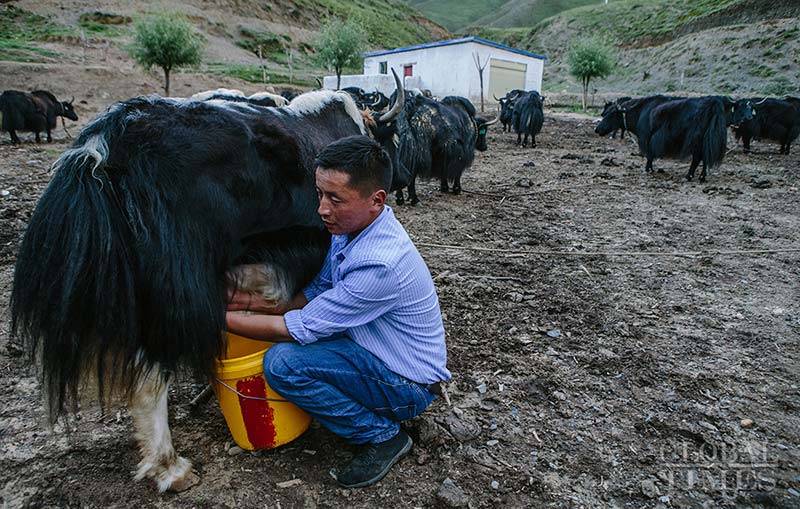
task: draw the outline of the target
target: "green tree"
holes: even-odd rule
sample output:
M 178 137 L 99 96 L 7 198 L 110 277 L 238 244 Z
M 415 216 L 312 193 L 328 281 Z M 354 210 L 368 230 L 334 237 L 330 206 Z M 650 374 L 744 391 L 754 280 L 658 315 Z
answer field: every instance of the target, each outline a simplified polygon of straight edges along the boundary
M 318 63 L 334 70 L 337 77 L 337 89 L 340 89 L 342 69 L 357 66 L 361 61 L 361 55 L 367 43 L 367 34 L 361 25 L 354 21 L 343 21 L 337 18 L 333 18 L 324 25 L 314 45 L 316 53 L 315 57 Z
M 611 54 L 611 49 L 598 39 L 592 38 L 579 40 L 571 49 L 568 56 L 568 62 L 570 69 L 570 74 L 581 82 L 583 89 L 583 110 L 587 110 L 587 99 L 589 84 L 592 79 L 596 78 L 600 79 L 609 75 L 613 69 L 615 64 Z
M 202 41 L 193 31 L 191 24 L 181 14 L 162 13 L 149 17 L 137 23 L 135 27 L 134 43 L 130 53 L 136 61 L 147 69 L 157 65 L 163 70 L 165 79 L 165 95 L 169 97 L 170 73 L 174 68 L 187 65 L 194 65 L 200 62 L 202 50 Z

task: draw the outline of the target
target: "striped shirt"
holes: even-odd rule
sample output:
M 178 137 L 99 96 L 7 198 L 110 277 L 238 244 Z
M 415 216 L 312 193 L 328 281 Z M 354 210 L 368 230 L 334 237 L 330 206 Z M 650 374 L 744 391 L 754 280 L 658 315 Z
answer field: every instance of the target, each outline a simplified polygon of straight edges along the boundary
M 446 366 L 445 334 L 437 294 L 428 268 L 407 234 L 388 205 L 371 224 L 350 241 L 348 235 L 333 235 L 324 266 L 316 277 L 303 291 L 309 302 L 304 308 L 287 312 L 284 317 L 287 328 L 294 339 L 304 346 L 324 338 L 347 336 L 384 362 L 391 371 L 419 383 L 431 383 L 449 380 L 451 375 Z

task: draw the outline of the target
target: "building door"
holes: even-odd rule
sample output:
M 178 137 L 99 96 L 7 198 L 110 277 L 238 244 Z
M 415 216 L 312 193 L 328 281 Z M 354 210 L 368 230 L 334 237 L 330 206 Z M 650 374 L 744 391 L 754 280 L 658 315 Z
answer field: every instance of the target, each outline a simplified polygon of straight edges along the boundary
M 404 65 L 404 77 L 409 77 L 413 75 L 413 66 L 411 65 Z
M 509 91 L 513 89 L 525 89 L 525 77 L 527 65 L 525 64 L 500 60 L 492 58 L 490 62 L 489 83 L 487 99 L 493 101 L 493 96 L 502 97 Z

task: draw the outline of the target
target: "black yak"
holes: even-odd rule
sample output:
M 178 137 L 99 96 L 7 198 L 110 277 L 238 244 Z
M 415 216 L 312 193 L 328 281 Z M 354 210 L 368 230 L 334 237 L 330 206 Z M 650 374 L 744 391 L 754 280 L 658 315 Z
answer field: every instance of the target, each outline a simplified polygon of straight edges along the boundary
M 54 164 L 54 176 L 38 202 L 22 240 L 15 269 L 11 302 L 12 328 L 41 359 L 43 386 L 52 419 L 74 408 L 82 382 L 95 378 L 101 397 L 116 393 L 127 397 L 142 458 L 135 478 L 153 478 L 160 490 L 179 490 L 193 482 L 190 462 L 174 452 L 167 417 L 167 389 L 173 373 L 182 365 L 210 375 L 222 350 L 229 268 L 241 263 L 269 263 L 277 302 L 290 298 L 317 271 L 328 248 L 328 237 L 318 216 L 313 163 L 318 152 L 331 142 L 345 136 L 368 133 L 365 119 L 348 94 L 320 90 L 299 96 L 286 108 L 267 108 L 239 102 L 140 97 L 117 103 L 92 121 Z M 391 120 L 404 105 L 400 100 L 397 107 L 377 119 L 378 123 Z
M 753 116 L 734 127 L 735 136 L 742 139 L 745 154 L 750 151 L 750 143 L 752 139 L 760 140 L 764 139 L 776 141 L 780 144 L 779 154 L 789 154 L 791 144 L 800 134 L 800 101 L 789 98 L 785 100 L 765 98 L 766 99 L 743 99 L 737 102 L 738 105 L 749 104 L 753 110 Z
M 513 106 L 512 123 L 513 128 L 517 135 L 517 145 L 527 146 L 528 137 L 531 136 L 531 147 L 536 147 L 535 137 L 541 131 L 544 122 L 543 105 L 544 98 L 536 91 L 529 91 L 517 97 Z
M 36 143 L 40 142 L 40 132 L 45 131 L 47 135 L 47 141 L 52 142 L 51 130 L 56 127 L 57 117 L 65 117 L 77 122 L 78 117 L 73 108 L 74 97 L 71 101 L 58 101 L 52 93 L 42 90 L 37 90 L 29 93 L 13 90 L 8 90 L 0 94 L 0 113 L 2 113 L 2 130 L 8 131 L 13 144 L 21 143 L 15 131 L 23 131 L 34 132 Z
M 449 191 L 449 182 L 453 183 L 452 190 L 453 194 L 461 194 L 461 175 L 473 163 L 475 150 L 486 151 L 486 129 L 499 120 L 487 121 L 476 116 L 476 109 L 469 100 L 463 97 L 449 96 L 437 101 L 418 94 L 407 94 L 405 107 L 397 120 L 398 146 L 397 165 L 409 172 L 408 194 L 411 205 L 419 203 L 415 188 L 416 177 L 424 179 L 438 178 L 440 182 L 440 192 Z M 402 190 L 397 190 L 396 197 L 398 202 L 403 203 Z

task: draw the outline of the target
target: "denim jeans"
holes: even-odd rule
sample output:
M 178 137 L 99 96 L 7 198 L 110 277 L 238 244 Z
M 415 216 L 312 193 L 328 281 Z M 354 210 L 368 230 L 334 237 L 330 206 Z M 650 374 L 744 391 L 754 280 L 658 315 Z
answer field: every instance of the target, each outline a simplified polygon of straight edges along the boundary
M 332 432 L 354 444 L 379 443 L 394 437 L 399 431 L 399 423 L 419 414 L 436 398 L 421 385 L 392 372 L 375 356 L 348 338 L 317 342 L 304 346 L 292 342 L 275 344 L 264 356 L 264 374 L 268 384 L 276 392 L 306 411 Z

